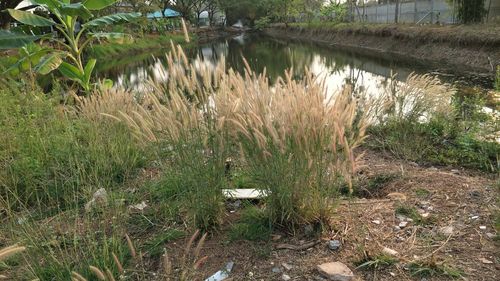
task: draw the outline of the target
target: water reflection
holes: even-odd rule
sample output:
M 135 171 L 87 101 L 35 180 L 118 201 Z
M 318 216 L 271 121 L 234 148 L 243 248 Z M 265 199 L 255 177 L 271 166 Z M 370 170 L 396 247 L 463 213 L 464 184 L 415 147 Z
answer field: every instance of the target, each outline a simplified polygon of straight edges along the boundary
M 364 91 L 375 96 L 391 81 L 393 73 L 398 73 L 396 79 L 402 81 L 406 79 L 411 72 L 423 73 L 428 72 L 414 65 L 410 65 L 379 58 L 360 56 L 352 52 L 330 48 L 313 44 L 292 42 L 253 35 L 242 34 L 238 36 L 209 43 L 187 51 L 188 57 L 196 64 L 204 63 L 214 66 L 222 62 L 221 58 L 225 57 L 226 66 L 242 73 L 245 69 L 244 56 L 251 68 L 259 74 L 266 70 L 266 74 L 272 83 L 287 70 L 291 68 L 292 78 L 301 78 L 307 69 L 317 76 L 324 79 L 329 92 L 333 92 L 346 83 L 351 84 L 357 90 Z M 163 51 L 157 54 L 156 58 L 151 54 L 144 54 L 139 56 L 123 58 L 110 64 L 101 65 L 97 74 L 112 78 L 120 86 L 139 91 L 144 90 L 144 85 L 148 79 L 164 82 L 167 78 L 167 72 L 165 68 L 165 57 Z

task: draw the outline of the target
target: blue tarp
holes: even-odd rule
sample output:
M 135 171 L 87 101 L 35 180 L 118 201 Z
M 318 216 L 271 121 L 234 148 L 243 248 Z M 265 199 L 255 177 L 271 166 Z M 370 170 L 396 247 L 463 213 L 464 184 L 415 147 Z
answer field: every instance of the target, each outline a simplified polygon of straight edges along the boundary
M 168 8 L 164 10 L 163 14 L 163 16 L 161 11 L 157 11 L 153 13 L 148 13 L 147 16 L 148 19 L 159 18 L 165 17 L 167 18 L 174 17 L 178 17 L 182 15 L 178 12 L 174 10 Z

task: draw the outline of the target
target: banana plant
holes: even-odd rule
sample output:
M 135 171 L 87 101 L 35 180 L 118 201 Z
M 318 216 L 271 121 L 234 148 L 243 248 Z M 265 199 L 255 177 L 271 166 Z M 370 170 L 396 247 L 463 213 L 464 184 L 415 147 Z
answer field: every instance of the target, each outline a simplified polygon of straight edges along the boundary
M 90 79 L 96 63 L 96 59 L 90 59 L 84 64 L 83 55 L 84 49 L 95 39 L 105 39 L 117 42 L 124 41 L 116 39 L 128 37 L 121 33 L 94 32 L 101 27 L 106 25 L 130 22 L 140 17 L 142 13 L 120 13 L 94 18 L 92 11 L 101 10 L 113 4 L 119 0 L 85 0 L 74 4 L 69 0 L 29 0 L 47 9 L 56 20 L 37 15 L 24 11 L 12 9 L 7 10 L 14 19 L 26 25 L 36 27 L 54 27 L 64 38 L 47 37 L 57 46 L 48 51 L 33 69 L 38 73 L 44 75 L 58 69 L 65 77 L 78 83 L 88 93 L 92 87 Z M 1 31 L 0 36 L 0 48 L 20 48 L 35 40 L 48 36 L 37 36 Z M 78 31 L 78 22 L 84 22 Z

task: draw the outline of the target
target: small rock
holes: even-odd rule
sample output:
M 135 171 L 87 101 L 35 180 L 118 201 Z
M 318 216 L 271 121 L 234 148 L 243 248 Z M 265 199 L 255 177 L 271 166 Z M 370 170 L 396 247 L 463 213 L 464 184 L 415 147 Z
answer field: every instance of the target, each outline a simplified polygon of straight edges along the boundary
M 395 273 L 391 272 L 388 273 L 393 277 L 397 276 L 396 275 Z
M 285 268 L 286 270 L 290 270 L 294 267 L 291 265 L 286 263 L 282 263 L 283 268 Z
M 331 250 L 338 250 L 341 246 L 341 242 L 338 240 L 330 240 L 328 245 Z
M 437 171 L 439 170 L 435 167 L 431 167 L 427 169 L 430 171 Z
M 141 203 L 133 205 L 130 206 L 131 209 L 142 211 L 147 207 L 147 205 L 145 201 L 142 201 Z
M 475 215 L 470 217 L 471 220 L 475 220 L 479 218 L 479 216 Z
M 314 233 L 314 228 L 313 226 L 309 224 L 310 225 L 306 225 L 304 228 L 304 232 L 306 236 L 312 236 Z
M 408 224 L 408 222 L 407 221 L 404 221 L 400 222 L 398 226 L 401 228 L 405 228 Z
M 406 221 L 407 219 L 407 217 L 399 214 L 395 216 L 397 217 L 396 218 L 400 221 Z
M 482 263 L 487 264 L 493 264 L 493 261 L 489 260 L 485 258 L 481 258 L 479 259 Z
M 454 231 L 454 227 L 452 226 L 447 226 L 439 228 L 439 233 L 443 235 L 448 236 L 452 235 Z
M 486 236 L 491 239 L 493 239 L 497 236 L 495 234 L 491 233 L 486 233 Z
M 282 277 L 282 279 L 286 281 L 291 280 L 291 277 L 289 275 L 283 274 Z
M 382 222 L 380 220 L 374 220 L 371 222 L 378 225 Z
M 482 230 L 486 230 L 487 227 L 485 226 L 480 226 L 478 227 Z
M 402 193 L 396 192 L 391 193 L 387 194 L 387 197 L 393 200 L 402 201 L 406 201 L 407 199 L 406 195 Z
M 354 275 L 351 269 L 344 264 L 340 262 L 332 262 L 328 263 L 325 263 L 317 266 L 317 270 L 324 276 L 333 281 L 349 281 L 353 279 Z
M 399 231 L 402 229 L 398 226 L 394 226 L 394 231 Z
M 398 256 L 399 254 L 398 252 L 392 249 L 385 247 L 384 247 L 382 251 L 382 253 L 384 253 L 391 256 Z
M 273 267 L 272 270 L 273 273 L 281 273 L 281 269 L 278 267 Z
M 423 218 L 428 218 L 430 215 L 430 213 L 422 213 L 421 216 Z
M 453 169 L 452 168 L 451 173 L 455 174 L 459 174 L 461 172 L 459 170 Z
M 277 241 L 281 239 L 283 237 L 280 235 L 276 234 L 272 234 L 271 236 L 271 240 L 273 241 Z

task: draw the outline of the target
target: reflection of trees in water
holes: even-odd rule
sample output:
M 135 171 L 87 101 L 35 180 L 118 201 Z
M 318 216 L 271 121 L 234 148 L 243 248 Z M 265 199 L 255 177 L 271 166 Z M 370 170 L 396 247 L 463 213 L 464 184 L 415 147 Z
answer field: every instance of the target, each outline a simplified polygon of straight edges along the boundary
M 411 70 L 407 68 L 395 67 L 394 63 L 382 59 L 361 57 L 353 53 L 307 43 L 299 43 L 250 35 L 231 39 L 218 40 L 200 47 L 187 49 L 186 53 L 189 58 L 196 61 L 196 57 L 214 64 L 219 63 L 222 57 L 226 58 L 227 67 L 232 68 L 241 73 L 245 71 L 244 56 L 252 69 L 258 73 L 262 73 L 265 69 L 271 82 L 275 81 L 278 76 L 283 76 L 286 69 L 293 69 L 292 77 L 299 79 L 303 77 L 305 68 L 314 69 L 317 75 L 323 75 L 337 84 L 346 83 L 352 85 L 354 90 L 361 91 L 368 87 L 372 90 L 379 90 L 389 83 L 391 74 L 395 71 L 399 73 L 398 80 L 406 79 Z M 107 62 L 97 70 L 99 76 L 106 76 L 134 88 L 149 78 L 154 78 L 160 68 L 164 68 L 164 64 L 158 65 L 151 52 L 139 55 L 127 56 L 119 60 Z M 163 64 L 165 51 L 163 50 L 155 55 Z

